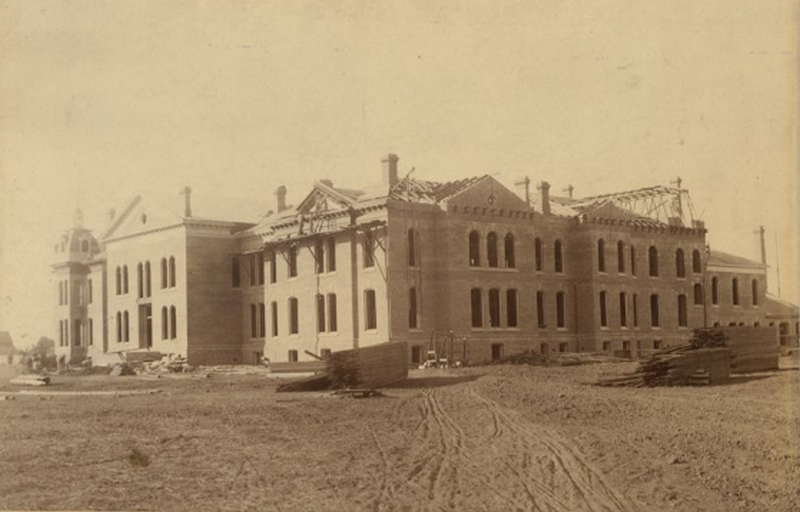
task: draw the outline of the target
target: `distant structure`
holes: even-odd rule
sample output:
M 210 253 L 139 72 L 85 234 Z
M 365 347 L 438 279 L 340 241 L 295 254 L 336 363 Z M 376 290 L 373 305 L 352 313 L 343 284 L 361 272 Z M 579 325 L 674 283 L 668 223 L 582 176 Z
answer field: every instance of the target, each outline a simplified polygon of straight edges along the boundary
M 14 347 L 12 338 L 8 332 L 0 332 L 0 366 L 10 366 L 19 363 L 23 354 Z
M 285 186 L 277 187 L 272 211 L 256 223 L 193 216 L 190 187 L 182 190 L 182 209 L 136 196 L 110 219 L 97 239 L 84 227 L 81 212 L 56 246 L 53 272 L 57 286 L 56 351 L 62 364 L 91 357 L 100 360 L 120 352 L 148 350 L 185 355 L 194 364 L 258 363 L 264 356 L 275 362 L 308 360 L 334 351 L 392 341 L 408 341 L 410 362 L 421 363 L 431 339 L 452 336 L 461 341 L 459 355 L 475 363 L 523 350 L 542 352 L 619 351 L 632 354 L 685 342 L 695 327 L 719 325 L 784 325 L 789 320 L 786 343 L 797 339 L 796 306 L 788 305 L 787 315 L 770 317 L 770 307 L 777 302 L 766 295 L 766 265 L 707 249 L 703 222 L 692 218 L 690 198 L 680 184 L 578 199 L 569 185 L 567 197 L 550 196 L 550 184 L 541 181 L 532 194 L 530 178 L 516 182 L 516 194 L 488 175 L 443 183 L 400 176 L 396 154 L 383 158 L 379 185 L 361 189 L 343 188 L 321 178 L 295 207 L 287 204 Z

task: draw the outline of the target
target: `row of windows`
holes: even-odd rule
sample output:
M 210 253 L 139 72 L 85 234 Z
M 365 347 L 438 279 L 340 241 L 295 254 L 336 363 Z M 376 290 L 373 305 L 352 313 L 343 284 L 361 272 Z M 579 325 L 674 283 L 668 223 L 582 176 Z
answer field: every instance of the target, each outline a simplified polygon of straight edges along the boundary
M 137 265 L 137 294 L 139 298 L 151 297 L 151 266 L 149 261 Z M 161 289 L 174 288 L 176 285 L 176 265 L 174 256 L 168 258 L 162 258 L 160 262 L 161 280 L 160 279 Z M 115 272 L 115 291 L 116 295 L 123 295 L 129 293 L 129 287 L 128 268 L 126 264 L 121 267 L 116 267 Z
M 679 294 L 677 298 L 678 322 L 678 327 L 688 327 L 688 319 L 687 298 L 685 294 Z M 650 313 L 651 327 L 660 327 L 660 299 L 658 294 L 650 294 Z M 599 318 L 601 327 L 608 327 L 608 293 L 602 290 L 599 294 Z M 628 327 L 628 301 L 626 292 L 619 292 L 619 319 L 621 327 Z M 632 294 L 632 313 L 633 327 L 638 327 L 639 323 L 638 318 L 638 294 Z M 697 304 L 697 287 L 695 287 L 695 304 Z
M 486 263 L 489 268 L 499 268 L 498 237 L 495 232 L 489 232 L 486 238 Z M 473 267 L 481 267 L 481 246 L 480 235 L 476 230 L 469 233 L 469 265 Z M 515 240 L 513 234 L 507 233 L 504 238 L 504 268 L 516 268 L 515 251 Z M 411 243 L 411 238 L 409 235 L 409 243 Z M 409 266 L 417 266 L 410 263 Z
M 73 335 L 72 339 L 75 346 L 81 346 L 84 340 L 86 340 L 88 345 L 89 346 L 93 345 L 93 319 L 88 319 L 85 325 L 80 319 L 73 320 Z M 59 346 L 69 346 L 70 342 L 70 324 L 69 320 L 61 320 L 59 323 Z
M 649 246 L 648 253 L 649 275 L 652 277 L 658 277 L 660 273 L 659 264 L 659 255 L 656 246 Z M 606 263 L 606 241 L 602 238 L 597 241 L 598 272 L 607 272 Z M 686 278 L 685 255 L 683 249 L 679 248 L 675 251 L 676 273 L 676 277 L 681 278 Z M 619 273 L 626 273 L 626 253 L 624 241 L 617 241 L 617 269 Z M 698 274 L 702 272 L 702 264 L 700 250 L 694 250 L 692 254 L 692 272 Z M 630 246 L 631 275 L 636 275 L 636 251 L 634 246 Z
M 480 328 L 484 327 L 485 312 L 484 310 L 483 289 L 475 288 L 470 290 L 471 316 L 471 323 L 473 328 Z M 490 289 L 488 292 L 488 326 L 491 328 L 501 328 L 501 291 L 498 289 Z M 505 295 L 506 314 L 505 317 L 505 327 L 512 328 L 518 327 L 518 293 L 516 289 L 507 289 Z
M 652 340 L 652 349 L 659 350 L 663 348 L 663 344 L 662 340 Z M 607 352 L 612 350 L 612 341 L 603 341 L 602 346 L 602 350 Z M 631 345 L 629 340 L 622 340 L 622 350 L 627 351 L 631 351 Z M 643 344 L 641 340 L 636 340 L 636 350 L 643 350 Z
M 175 306 L 166 307 L 164 305 L 161 310 L 161 330 L 162 340 L 171 339 L 177 339 L 177 312 Z
M 81 306 L 93 303 L 93 284 L 92 279 L 88 279 L 87 283 L 82 285 L 78 284 L 78 302 Z M 69 305 L 69 288 L 70 284 L 69 280 L 59 281 L 59 305 Z
M 731 300 L 733 305 L 740 305 L 739 280 L 738 278 L 733 278 L 731 282 Z M 757 279 L 752 279 L 751 284 L 751 302 L 753 306 L 757 306 L 759 303 L 759 285 Z M 719 304 L 719 281 L 718 277 L 714 276 L 711 281 L 712 291 L 712 304 L 717 305 Z
M 338 331 L 338 311 L 336 294 L 332 293 L 326 295 L 318 294 L 315 298 L 315 305 L 317 320 L 316 328 L 318 333 Z M 266 336 L 266 309 L 264 303 L 250 304 L 250 337 L 255 338 Z M 376 295 L 374 290 L 364 290 L 364 306 L 365 330 L 377 330 L 377 314 Z M 291 335 L 299 333 L 299 305 L 297 297 L 290 297 L 287 302 L 288 312 L 288 333 Z M 271 336 L 276 338 L 279 334 L 279 308 L 277 302 L 273 300 L 270 304 L 271 324 Z

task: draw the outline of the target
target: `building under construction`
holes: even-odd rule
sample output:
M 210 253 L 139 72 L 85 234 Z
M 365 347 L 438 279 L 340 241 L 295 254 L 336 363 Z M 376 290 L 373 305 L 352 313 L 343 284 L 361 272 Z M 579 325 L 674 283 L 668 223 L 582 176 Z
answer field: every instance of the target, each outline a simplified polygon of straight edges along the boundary
M 523 350 L 542 352 L 602 351 L 632 353 L 686 342 L 693 328 L 716 325 L 767 325 L 766 265 L 707 250 L 704 223 L 693 218 L 691 200 L 679 183 L 587 198 L 551 195 L 549 184 L 520 180 L 513 192 L 489 175 L 443 183 L 399 176 L 397 155 L 383 158 L 379 185 L 351 190 L 320 179 L 297 206 L 286 205 L 286 188 L 278 187 L 272 211 L 256 222 L 192 216 L 191 190 L 186 188 L 181 209 L 136 196 L 96 238 L 78 218 L 56 247 L 54 273 L 58 294 L 55 337 L 62 363 L 124 351 L 148 350 L 185 355 L 193 363 L 257 363 L 265 357 L 274 362 L 304 361 L 335 351 L 393 341 L 408 341 L 410 362 L 421 363 L 432 345 L 452 358 L 476 362 Z

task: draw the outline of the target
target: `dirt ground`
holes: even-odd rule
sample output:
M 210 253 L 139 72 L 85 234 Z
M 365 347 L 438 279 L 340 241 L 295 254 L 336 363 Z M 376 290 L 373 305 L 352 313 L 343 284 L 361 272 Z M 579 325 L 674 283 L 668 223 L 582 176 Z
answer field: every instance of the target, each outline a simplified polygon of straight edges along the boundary
M 0 509 L 96 509 L 320 511 L 324 510 L 405 511 L 715 511 L 800 511 L 800 373 L 796 368 L 737 377 L 729 385 L 697 388 L 615 389 L 591 385 L 601 375 L 614 375 L 632 369 L 630 362 L 566 367 L 491 366 L 454 370 L 414 371 L 408 382 L 383 390 L 385 398 L 339 399 L 324 393 L 275 393 L 276 380 L 256 375 L 214 375 L 206 380 L 187 376 L 149 380 L 138 377 L 57 377 L 47 391 L 152 390 L 152 394 L 23 396 L 0 403 Z M 18 391 L 0 380 L 0 395 Z

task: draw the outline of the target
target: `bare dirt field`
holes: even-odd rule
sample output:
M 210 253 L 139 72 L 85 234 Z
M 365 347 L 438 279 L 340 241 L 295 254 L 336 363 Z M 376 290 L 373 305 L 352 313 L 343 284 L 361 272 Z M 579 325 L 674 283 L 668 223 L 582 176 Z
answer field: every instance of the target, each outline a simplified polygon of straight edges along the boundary
M 384 390 L 385 398 L 333 399 L 326 393 L 275 393 L 277 381 L 263 376 L 214 374 L 211 378 L 70 377 L 56 376 L 47 391 L 155 391 L 151 393 L 34 395 L 0 401 L 0 509 L 89 509 L 343 511 L 652 511 L 800 511 L 800 373 L 795 368 L 734 378 L 729 385 L 692 388 L 616 389 L 592 386 L 598 377 L 632 369 L 630 362 L 567 367 L 491 366 L 454 370 L 415 371 L 407 382 Z M 19 390 L 0 380 L 0 396 Z

